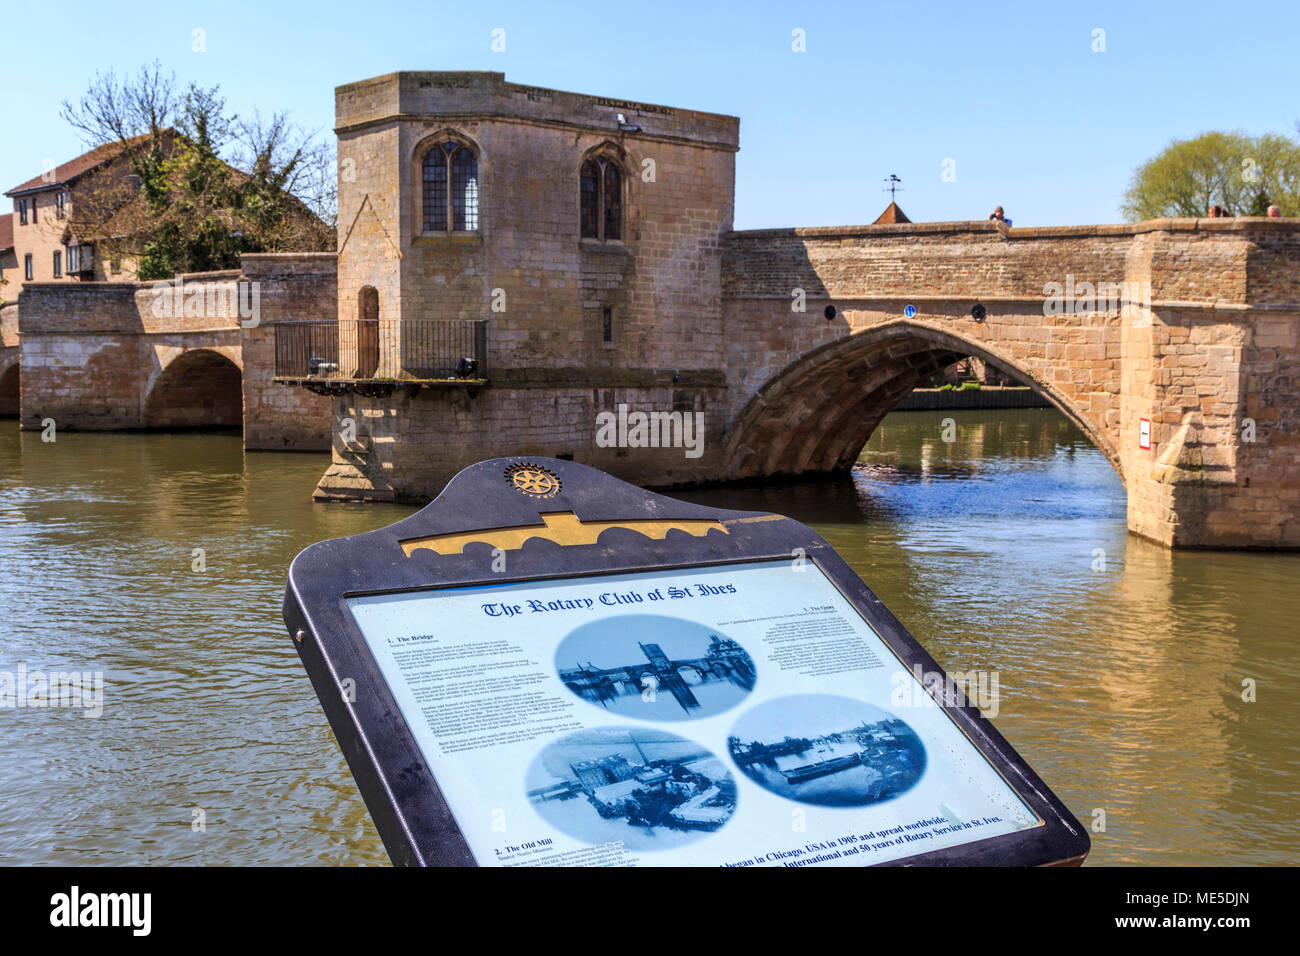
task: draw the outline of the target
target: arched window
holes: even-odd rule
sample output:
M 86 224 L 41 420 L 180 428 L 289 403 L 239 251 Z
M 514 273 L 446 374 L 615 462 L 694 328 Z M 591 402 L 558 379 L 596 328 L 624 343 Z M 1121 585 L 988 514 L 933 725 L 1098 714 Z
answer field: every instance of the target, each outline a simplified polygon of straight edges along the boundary
M 621 172 L 615 160 L 604 156 L 593 156 L 582 163 L 580 178 L 581 208 L 581 238 L 621 240 Z
M 440 143 L 429 150 L 423 161 L 423 232 L 472 231 L 478 229 L 478 172 L 477 157 L 471 148 L 453 139 Z

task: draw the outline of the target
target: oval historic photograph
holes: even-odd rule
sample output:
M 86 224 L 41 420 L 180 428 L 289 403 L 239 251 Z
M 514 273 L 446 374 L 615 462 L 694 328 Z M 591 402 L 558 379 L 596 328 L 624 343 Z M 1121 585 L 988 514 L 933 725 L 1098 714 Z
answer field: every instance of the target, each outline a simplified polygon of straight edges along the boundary
M 650 720 L 676 721 L 711 716 L 734 706 L 747 696 L 755 684 L 756 669 L 752 658 L 740 644 L 714 629 L 676 617 L 652 615 L 628 615 L 586 624 L 566 636 L 557 648 L 555 662 L 559 676 L 569 690 L 586 701 L 622 716 Z
M 793 695 L 769 701 L 741 716 L 727 741 L 731 757 L 742 772 L 765 789 L 794 801 L 830 806 L 862 806 L 888 800 L 912 788 L 926 767 L 925 745 L 907 723 L 880 708 L 845 697 L 825 695 Z
M 629 727 L 603 727 L 575 732 L 548 745 L 534 760 L 526 775 L 527 795 L 532 806 L 551 826 L 594 845 L 617 841 L 634 850 L 666 850 L 688 843 L 723 826 L 733 815 L 736 803 L 736 781 L 721 759 L 697 743 L 657 728 Z

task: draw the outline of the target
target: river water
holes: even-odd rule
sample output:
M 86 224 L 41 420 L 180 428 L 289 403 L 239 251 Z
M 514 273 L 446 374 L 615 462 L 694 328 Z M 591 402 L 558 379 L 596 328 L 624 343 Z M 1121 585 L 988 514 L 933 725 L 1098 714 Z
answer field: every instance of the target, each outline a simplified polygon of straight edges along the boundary
M 947 669 L 997 675 L 996 725 L 1093 833 L 1091 864 L 1300 862 L 1298 787 L 1300 555 L 1171 552 L 1126 534 L 1124 490 L 1102 455 L 1056 411 L 1031 409 L 996 412 L 898 412 L 888 417 L 870 440 L 854 476 L 836 481 L 677 492 L 701 503 L 780 512 L 807 522 L 827 538 Z M 407 507 L 319 505 L 308 496 L 326 464 L 325 456 L 243 452 L 237 434 L 62 434 L 52 444 L 0 421 L 0 672 L 71 670 L 104 672 L 104 711 L 97 720 L 71 709 L 0 709 L 0 863 L 384 864 L 388 861 L 279 618 L 285 571 L 294 554 L 316 540 L 368 531 L 411 513 Z M 943 441 L 944 417 L 956 420 L 955 441 Z M 1255 701 L 1243 701 L 1243 681 L 1253 682 Z

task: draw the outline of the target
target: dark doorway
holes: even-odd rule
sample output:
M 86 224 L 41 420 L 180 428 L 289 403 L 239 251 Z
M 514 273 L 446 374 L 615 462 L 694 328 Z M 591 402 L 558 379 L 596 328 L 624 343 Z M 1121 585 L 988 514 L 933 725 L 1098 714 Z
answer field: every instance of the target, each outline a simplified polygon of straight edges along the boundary
M 369 378 L 375 376 L 379 363 L 379 297 L 377 289 L 367 285 L 360 290 L 358 308 L 357 343 L 358 347 L 356 377 L 361 378 Z

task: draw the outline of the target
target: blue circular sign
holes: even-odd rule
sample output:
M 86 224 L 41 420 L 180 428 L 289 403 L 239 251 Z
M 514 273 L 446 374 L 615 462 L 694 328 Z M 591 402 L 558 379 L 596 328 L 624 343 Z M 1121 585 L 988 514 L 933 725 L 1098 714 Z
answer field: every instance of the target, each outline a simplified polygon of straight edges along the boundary
M 908 304 L 904 307 L 904 315 L 908 318 L 914 317 L 916 313 L 916 309 L 914 305 Z

